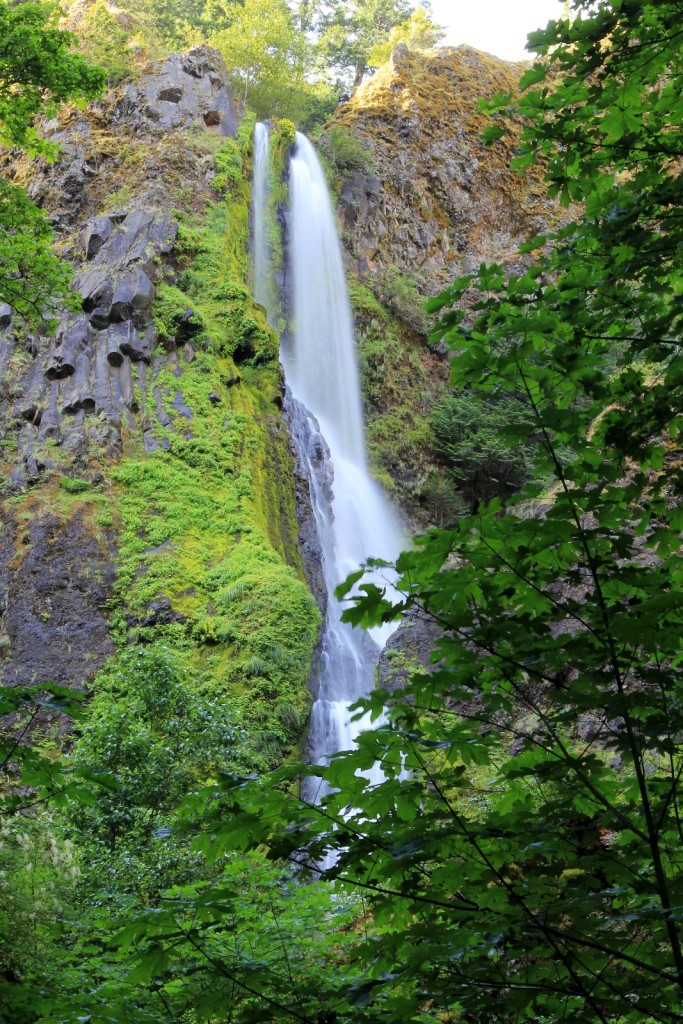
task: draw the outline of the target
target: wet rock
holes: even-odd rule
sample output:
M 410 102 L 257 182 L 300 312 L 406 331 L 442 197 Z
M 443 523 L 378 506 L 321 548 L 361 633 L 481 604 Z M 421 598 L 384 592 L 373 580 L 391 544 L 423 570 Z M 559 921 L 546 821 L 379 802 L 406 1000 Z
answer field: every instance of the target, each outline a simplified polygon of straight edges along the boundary
M 134 313 L 146 311 L 152 303 L 155 293 L 154 286 L 145 272 L 138 267 L 128 273 L 117 285 L 113 294 L 109 315 L 109 319 L 114 323 L 130 320 Z
M 0 303 L 0 330 L 5 330 L 11 325 L 12 319 L 12 307 L 7 303 Z
M 112 221 L 108 216 L 96 217 L 93 221 L 88 222 L 79 235 L 79 241 L 83 248 L 86 258 L 91 259 L 96 256 L 104 244 L 111 235 L 114 229 Z
M 315 422 L 287 389 L 285 396 L 284 411 L 294 460 L 295 496 L 302 563 L 309 588 L 324 619 L 327 609 L 328 594 L 323 567 L 323 555 L 318 527 L 313 509 L 315 501 L 311 488 L 310 472 L 314 475 L 316 485 L 327 500 L 331 500 L 333 478 L 330 452 L 321 434 L 315 428 Z M 315 661 L 321 655 L 318 649 Z
M 221 403 L 222 399 L 218 394 L 212 392 L 208 394 L 208 398 L 212 405 L 217 405 Z
M 390 692 L 406 685 L 411 673 L 416 670 L 426 671 L 430 666 L 430 656 L 437 642 L 443 635 L 443 629 L 434 619 L 417 609 L 413 609 L 405 618 L 397 630 L 389 639 L 380 657 L 378 672 L 379 683 L 382 688 Z
M 170 599 L 162 597 L 151 602 L 147 607 L 147 615 L 141 620 L 134 620 L 134 624 L 136 624 L 146 627 L 154 626 L 164 624 L 179 623 L 187 621 L 182 614 L 173 610 Z

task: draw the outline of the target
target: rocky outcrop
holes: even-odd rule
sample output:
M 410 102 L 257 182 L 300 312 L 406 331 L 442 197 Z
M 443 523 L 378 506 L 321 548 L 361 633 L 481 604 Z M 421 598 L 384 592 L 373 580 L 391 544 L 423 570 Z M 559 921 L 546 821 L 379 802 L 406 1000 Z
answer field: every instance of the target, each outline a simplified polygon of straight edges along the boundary
M 418 609 L 411 609 L 410 613 L 404 617 L 399 627 L 391 636 L 381 654 L 378 667 L 378 685 L 390 693 L 408 684 L 410 676 L 416 671 L 428 671 L 431 656 L 439 639 L 443 636 L 443 629 L 434 619 Z
M 73 110 L 47 125 L 47 135 L 60 146 L 56 164 L 39 161 L 23 169 L 23 176 L 30 174 L 29 196 L 48 211 L 66 255 L 93 259 L 107 242 L 111 228 L 101 217 L 105 213 L 113 223 L 136 208 L 144 213 L 183 205 L 184 197 L 192 187 L 199 193 L 214 174 L 213 159 L 188 142 L 188 133 L 233 136 L 241 117 L 219 52 L 205 45 L 185 54 L 172 54 L 162 62 L 151 65 L 133 81 L 109 92 L 85 112 Z
M 491 119 L 479 109 L 481 99 L 514 91 L 526 65 L 509 63 L 465 46 L 424 52 L 400 44 L 389 63 L 375 73 L 336 113 L 319 143 L 337 173 L 339 215 L 350 269 L 359 282 L 352 293 L 364 390 L 367 433 L 372 463 L 419 529 L 431 523 L 433 504 L 443 504 L 443 463 L 434 447 L 429 421 L 431 411 L 447 389 L 450 374 L 446 349 L 425 344 L 433 322 L 423 308 L 426 299 L 443 291 L 459 276 L 476 271 L 482 262 L 501 264 L 512 273 L 526 266 L 518 251 L 519 245 L 562 221 L 567 211 L 547 198 L 540 168 L 533 168 L 523 176 L 510 169 L 519 137 L 519 125 L 510 123 L 508 135 L 488 148 L 480 140 Z
M 546 198 L 538 170 L 522 177 L 509 168 L 519 130 L 513 124 L 508 137 L 485 149 L 480 136 L 489 119 L 478 110 L 480 98 L 513 91 L 526 65 L 511 64 L 465 46 L 430 51 L 410 51 L 403 45 L 395 50 L 391 61 L 364 84 L 336 114 L 331 126 L 344 126 L 361 143 L 366 156 L 366 169 L 353 169 L 343 176 L 339 205 L 346 246 L 359 276 L 371 278 L 389 266 L 418 279 L 423 295 L 437 294 L 459 274 L 472 272 L 485 260 L 516 264 L 518 244 L 539 233 L 559 216 L 559 207 Z
M 122 427 L 135 428 L 131 415 L 140 405 L 132 396 L 132 380 L 145 396 L 147 369 L 155 342 L 149 312 L 156 289 L 149 275 L 156 275 L 161 258 L 170 254 L 178 229 L 168 216 L 157 212 L 136 209 L 114 218 L 100 216 L 84 225 L 80 233 L 86 253 L 93 252 L 93 240 L 107 239 L 94 246 L 95 254 L 75 277 L 74 286 L 81 296 L 82 312 L 65 312 L 52 339 L 39 341 L 33 359 L 14 360 L 19 369 L 0 403 L 0 413 L 8 427 L 18 430 L 18 459 L 10 475 L 10 490 L 22 490 L 41 468 L 34 455 L 41 442 L 53 440 L 66 452 L 83 453 L 95 444 L 115 452 L 120 448 Z M 10 346 L 13 340 L 10 327 L 6 341 Z
M 133 113 L 143 121 L 147 131 L 164 131 L 181 128 L 187 129 L 199 125 L 224 135 L 234 135 L 238 124 L 238 117 L 230 84 L 218 70 L 215 52 L 207 47 L 201 47 L 184 54 L 171 54 L 158 68 L 155 74 L 147 76 L 140 82 L 129 83 L 116 108 L 112 121 L 115 126 L 121 118 L 124 122 Z
M 26 334 L 12 319 L 10 307 L 0 306 L 0 426 L 5 443 L 0 456 L 4 497 L 0 559 L 0 673 L 10 683 L 54 682 L 84 688 L 113 649 L 105 613 L 114 580 L 112 516 L 99 525 L 69 495 L 88 488 L 101 488 L 108 464 L 128 447 L 150 452 L 160 446 L 159 432 L 173 424 L 172 393 L 156 384 L 160 372 L 194 358 L 194 342 L 180 316 L 176 338 L 166 336 L 160 349 L 151 313 L 158 281 L 167 272 L 179 229 L 169 210 L 178 199 L 179 171 L 185 188 L 197 199 L 209 198 L 213 164 L 208 147 L 188 147 L 186 131 L 234 134 L 239 115 L 218 54 L 205 46 L 186 55 L 173 55 L 86 111 L 72 110 L 48 126 L 48 135 L 61 146 L 56 164 L 37 163 L 28 192 L 50 215 L 65 254 L 75 263 L 74 287 L 81 307 L 64 311 L 53 337 Z

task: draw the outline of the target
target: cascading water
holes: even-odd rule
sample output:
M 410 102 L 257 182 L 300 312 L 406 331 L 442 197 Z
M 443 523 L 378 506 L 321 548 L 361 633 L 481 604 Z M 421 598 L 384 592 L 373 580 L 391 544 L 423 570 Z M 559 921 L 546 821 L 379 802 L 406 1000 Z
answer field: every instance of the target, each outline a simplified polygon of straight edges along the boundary
M 374 631 L 372 637 L 341 622 L 341 608 L 333 589 L 369 556 L 394 561 L 402 547 L 402 535 L 392 509 L 369 474 L 365 450 L 359 377 L 356 364 L 353 325 L 337 228 L 322 169 L 310 141 L 298 132 L 290 163 L 290 203 L 288 270 L 292 290 L 293 334 L 282 346 L 281 356 L 290 393 L 286 408 L 301 463 L 306 467 L 323 558 L 323 569 L 328 597 L 318 694 L 312 711 L 310 733 L 311 760 L 324 765 L 335 752 L 351 748 L 367 722 L 350 722 L 348 706 L 373 688 L 375 666 L 384 637 Z M 330 468 L 321 474 L 320 459 L 328 451 Z
M 275 325 L 277 317 L 277 304 L 275 300 L 274 276 L 272 268 L 269 233 L 270 154 L 269 126 L 259 121 L 255 126 L 254 141 L 254 167 L 252 187 L 252 275 L 253 289 L 255 300 L 266 309 L 269 323 Z

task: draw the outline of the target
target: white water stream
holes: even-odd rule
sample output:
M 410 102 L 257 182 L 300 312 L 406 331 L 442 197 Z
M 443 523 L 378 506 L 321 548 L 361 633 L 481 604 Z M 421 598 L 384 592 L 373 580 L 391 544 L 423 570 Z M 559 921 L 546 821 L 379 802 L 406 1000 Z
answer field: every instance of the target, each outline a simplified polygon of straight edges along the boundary
M 269 194 L 270 189 L 269 131 L 266 124 L 260 122 L 255 125 L 254 142 L 254 163 L 252 187 L 252 277 L 254 297 L 266 310 L 271 327 L 277 322 L 277 309 L 275 278 L 273 271 L 270 238 Z
M 324 765 L 335 752 L 351 748 L 367 721 L 350 722 L 349 706 L 373 688 L 375 662 L 391 629 L 371 635 L 341 622 L 342 608 L 334 595 L 334 588 L 369 557 L 395 561 L 404 544 L 397 518 L 368 469 L 365 449 L 359 376 L 355 356 L 354 330 L 337 227 L 322 169 L 311 142 L 298 132 L 290 163 L 290 205 L 288 263 L 294 325 L 292 336 L 282 346 L 281 357 L 292 398 L 288 404 L 290 427 L 302 463 L 306 467 L 323 558 L 323 569 L 328 598 L 318 693 L 312 711 L 310 730 L 311 761 Z M 259 160 L 268 159 L 267 144 L 255 147 L 254 183 L 268 173 L 256 166 Z M 321 473 L 320 460 L 329 451 L 329 466 Z M 257 214 L 254 208 L 254 249 L 257 245 Z M 259 256 L 254 252 L 255 269 L 266 256 Z M 255 184 L 254 203 L 260 202 Z

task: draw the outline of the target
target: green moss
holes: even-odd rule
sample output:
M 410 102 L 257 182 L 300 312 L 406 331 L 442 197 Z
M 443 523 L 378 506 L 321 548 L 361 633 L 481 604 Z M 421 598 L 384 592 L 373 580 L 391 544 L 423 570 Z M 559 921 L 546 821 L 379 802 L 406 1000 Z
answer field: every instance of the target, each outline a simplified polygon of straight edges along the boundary
M 190 363 L 167 364 L 156 376 L 153 387 L 168 417 L 157 428 L 160 448 L 144 457 L 134 447 L 113 471 L 121 527 L 114 616 L 116 637 L 121 646 L 162 641 L 174 651 L 195 686 L 229 703 L 249 733 L 254 766 L 261 768 L 283 760 L 299 737 L 311 700 L 307 685 L 321 618 L 305 582 L 300 561 L 291 454 L 279 407 L 281 400 L 277 340 L 246 286 L 249 191 L 245 176 L 250 140 L 238 145 L 230 141 L 215 152 L 223 201 L 208 203 L 201 217 L 182 218 L 176 256 L 182 264 L 172 280 L 161 283 L 152 313 L 159 338 L 169 348 L 189 337 L 194 352 Z M 147 388 L 145 415 L 154 423 L 157 407 Z
M 279 720 L 275 709 L 283 699 L 295 707 L 301 722 L 306 718 L 311 697 L 306 687 L 320 616 L 303 580 L 296 550 L 296 520 L 286 438 L 279 430 L 279 413 L 272 407 L 264 412 L 260 394 L 243 385 L 229 389 L 222 382 L 222 360 L 207 354 L 198 366 L 192 365 L 181 378 L 183 400 L 193 412 L 192 437 L 169 431 L 169 450 L 157 451 L 144 460 L 126 459 L 114 472 L 120 487 L 119 508 L 123 521 L 117 589 L 120 606 L 118 637 L 124 643 L 131 641 L 130 625 L 137 640 L 165 639 L 182 651 L 200 685 L 227 697 L 257 735 L 266 729 L 277 758 L 296 738 L 297 730 Z M 160 596 L 170 599 L 174 621 L 156 620 L 151 609 Z M 220 397 L 220 405 L 213 405 L 207 398 L 208 392 Z
M 81 493 L 89 490 L 92 486 L 90 481 L 72 477 L 65 477 L 61 477 L 59 482 L 61 487 L 66 491 L 73 494 Z
M 428 410 L 446 389 L 446 370 L 439 367 L 437 358 L 425 347 L 421 336 L 391 314 L 370 290 L 352 278 L 348 284 L 357 326 L 358 352 L 366 414 L 366 436 L 373 473 L 383 485 L 399 494 L 405 507 L 416 513 L 423 498 L 423 489 L 434 465 L 433 434 L 428 419 Z

